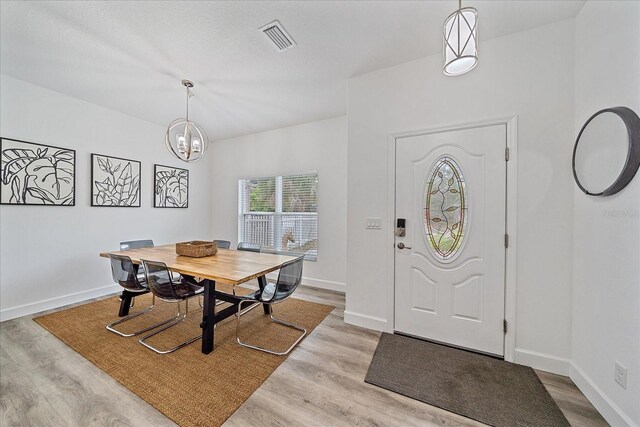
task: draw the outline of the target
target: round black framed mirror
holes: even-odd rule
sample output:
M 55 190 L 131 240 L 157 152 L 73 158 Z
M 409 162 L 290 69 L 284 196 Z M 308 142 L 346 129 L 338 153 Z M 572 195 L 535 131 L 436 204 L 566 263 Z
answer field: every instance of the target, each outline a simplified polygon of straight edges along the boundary
M 637 172 L 640 166 L 640 117 L 632 110 L 626 107 L 613 107 L 598 111 L 587 120 L 580 130 L 574 146 L 572 164 L 574 178 L 578 186 L 585 194 L 593 196 L 608 196 L 619 192 L 629 184 Z

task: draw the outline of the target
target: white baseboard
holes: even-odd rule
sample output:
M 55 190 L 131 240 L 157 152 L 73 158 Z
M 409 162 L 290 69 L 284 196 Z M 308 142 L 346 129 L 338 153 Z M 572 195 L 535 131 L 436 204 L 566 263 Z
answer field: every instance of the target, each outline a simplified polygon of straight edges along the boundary
M 337 282 L 320 279 L 312 278 L 303 276 L 301 284 L 305 286 L 339 292 L 346 293 L 346 284 L 341 282 Z M 267 278 L 271 280 L 276 280 L 279 273 L 275 272 L 267 274 Z
M 123 289 L 116 283 L 110 285 L 74 293 L 39 301 L 34 302 L 14 307 L 11 307 L 0 310 L 0 322 L 52 309 L 106 295 L 121 291 Z
M 571 361 L 567 358 L 563 358 L 552 355 L 537 352 L 520 348 L 516 348 L 514 354 L 514 362 L 520 364 L 532 367 L 532 368 L 553 373 L 558 375 L 569 376 L 571 369 Z
M 638 427 L 638 425 L 615 404 L 595 383 L 579 366 L 571 362 L 570 378 L 585 396 L 612 427 L 626 426 L 631 427 Z
M 344 283 L 312 278 L 302 277 L 302 285 L 306 286 L 334 291 L 344 293 L 346 293 L 346 284 Z
M 345 310 L 344 315 L 344 321 L 349 324 L 383 332 L 393 332 L 390 327 L 389 323 L 386 319 L 374 316 L 372 316 L 360 313 L 356 313 L 351 311 Z

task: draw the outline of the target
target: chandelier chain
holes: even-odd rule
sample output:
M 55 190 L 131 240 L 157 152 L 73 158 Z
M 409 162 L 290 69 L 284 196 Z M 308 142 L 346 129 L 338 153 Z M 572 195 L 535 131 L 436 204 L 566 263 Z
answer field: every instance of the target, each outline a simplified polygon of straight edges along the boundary
M 189 100 L 191 96 L 190 93 L 190 88 L 188 85 L 186 88 L 187 92 L 186 105 L 186 120 L 188 123 L 189 119 Z

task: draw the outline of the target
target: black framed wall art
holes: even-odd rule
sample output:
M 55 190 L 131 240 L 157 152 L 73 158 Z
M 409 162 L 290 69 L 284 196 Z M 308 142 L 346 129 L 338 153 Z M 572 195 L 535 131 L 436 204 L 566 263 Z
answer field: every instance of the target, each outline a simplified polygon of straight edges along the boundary
M 159 208 L 187 208 L 189 196 L 189 170 L 156 164 L 154 166 L 154 207 Z
M 104 207 L 140 207 L 141 191 L 140 183 L 141 173 L 141 164 L 139 161 L 97 154 L 91 154 L 91 206 Z
M 0 203 L 4 205 L 36 205 L 59 206 L 75 206 L 75 188 L 76 154 L 75 150 L 24 141 L 7 138 L 0 138 L 0 150 L 1 154 L 0 163 Z

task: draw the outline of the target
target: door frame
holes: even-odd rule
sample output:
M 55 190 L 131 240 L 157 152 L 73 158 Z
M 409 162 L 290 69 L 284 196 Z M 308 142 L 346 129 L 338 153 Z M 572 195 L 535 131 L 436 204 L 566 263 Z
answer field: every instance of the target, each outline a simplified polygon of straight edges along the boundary
M 517 249 L 517 115 L 512 115 L 472 122 L 453 124 L 392 133 L 388 134 L 387 148 L 388 152 L 387 179 L 387 241 L 388 245 L 387 310 L 391 325 L 390 332 L 395 331 L 395 220 L 396 154 L 397 139 L 407 137 L 439 133 L 498 125 L 506 125 L 506 146 L 509 150 L 509 159 L 506 163 L 507 182 L 506 189 L 506 222 L 505 226 L 509 241 L 505 256 L 505 302 L 504 313 L 508 326 L 504 338 L 504 360 L 511 362 L 514 360 L 516 323 Z

